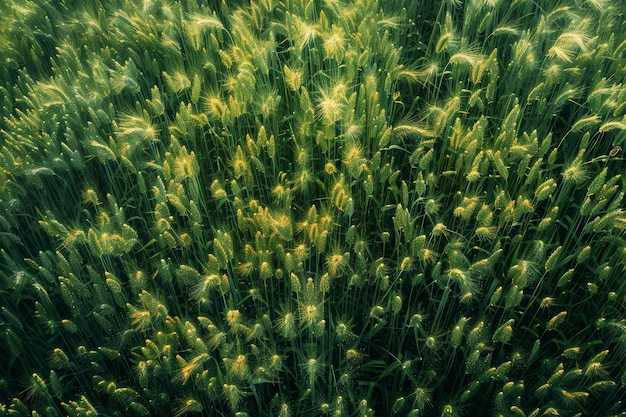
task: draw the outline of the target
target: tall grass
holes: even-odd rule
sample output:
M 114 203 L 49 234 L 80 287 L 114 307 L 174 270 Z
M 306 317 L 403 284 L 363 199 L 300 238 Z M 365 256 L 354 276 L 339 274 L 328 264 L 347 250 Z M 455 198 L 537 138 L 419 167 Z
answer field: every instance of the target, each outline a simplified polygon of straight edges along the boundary
M 253 0 L 249 2 L 144 1 L 56 2 L 33 0 L 22 6 L 3 0 L 0 38 L 2 119 L 0 123 L 0 370 L 0 412 L 9 416 L 172 415 L 298 416 L 625 415 L 626 347 L 626 253 L 624 188 L 626 26 L 620 2 L 609 0 L 582 2 L 472 0 L 463 2 Z

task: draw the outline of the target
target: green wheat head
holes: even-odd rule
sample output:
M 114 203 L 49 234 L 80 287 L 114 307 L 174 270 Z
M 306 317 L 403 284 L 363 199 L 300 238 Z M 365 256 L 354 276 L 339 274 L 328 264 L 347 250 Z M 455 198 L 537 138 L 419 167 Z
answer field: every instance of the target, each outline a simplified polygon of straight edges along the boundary
M 448 0 L 444 1 L 360 0 L 143 1 L 105 0 L 98 2 L 32 0 L 24 3 L 0 0 L 0 81 L 0 415 L 15 416 L 378 416 L 626 416 L 626 188 L 622 148 L 626 143 L 626 18 L 620 1 Z

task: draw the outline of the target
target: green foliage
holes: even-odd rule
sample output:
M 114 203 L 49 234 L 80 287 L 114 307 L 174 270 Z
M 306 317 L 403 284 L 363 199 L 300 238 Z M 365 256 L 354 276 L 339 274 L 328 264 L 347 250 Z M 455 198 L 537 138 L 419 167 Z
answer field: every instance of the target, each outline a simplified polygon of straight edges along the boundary
M 1 18 L 0 127 L 0 414 L 27 416 L 232 415 L 285 416 L 358 415 L 460 416 L 623 415 L 626 378 L 626 214 L 623 148 L 626 140 L 626 26 L 619 1 L 497 1 L 253 0 L 249 2 L 143 1 L 110 0 L 95 2 L 30 0 L 19 5 L 0 0 Z

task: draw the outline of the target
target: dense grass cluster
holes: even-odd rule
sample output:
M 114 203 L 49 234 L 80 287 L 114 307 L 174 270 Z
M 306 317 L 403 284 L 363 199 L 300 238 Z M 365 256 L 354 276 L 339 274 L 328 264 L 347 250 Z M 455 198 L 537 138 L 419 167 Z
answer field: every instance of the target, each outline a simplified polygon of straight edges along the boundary
M 19 416 L 335 416 L 623 416 L 626 379 L 626 188 L 622 147 L 626 144 L 626 16 L 621 1 L 603 0 L 264 0 L 209 2 L 190 0 L 32 0 L 20 2 L 0 0 L 0 102 L 0 415 Z

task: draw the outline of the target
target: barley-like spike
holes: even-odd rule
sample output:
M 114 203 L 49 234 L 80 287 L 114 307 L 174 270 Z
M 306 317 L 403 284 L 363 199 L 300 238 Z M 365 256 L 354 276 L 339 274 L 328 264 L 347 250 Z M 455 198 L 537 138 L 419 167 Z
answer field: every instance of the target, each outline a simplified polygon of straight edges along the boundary
M 577 121 L 572 125 L 571 130 L 575 132 L 585 131 L 597 124 L 601 121 L 600 116 L 595 114 L 593 115 L 582 118 Z
M 510 319 L 500 326 L 494 333 L 492 339 L 495 342 L 501 343 L 505 344 L 509 342 L 513 334 L 513 324 L 515 323 L 515 319 Z
M 545 271 L 550 272 L 554 270 L 559 262 L 562 250 L 563 250 L 563 246 L 558 246 L 552 253 L 549 257 L 545 263 Z
M 562 276 L 559 279 L 557 283 L 557 287 L 561 287 L 565 286 L 570 282 L 573 277 L 574 272 L 574 268 L 571 268 L 564 272 Z
M 549 330 L 553 330 L 560 326 L 564 321 L 567 315 L 567 311 L 562 311 L 549 320 L 546 325 L 546 329 Z

